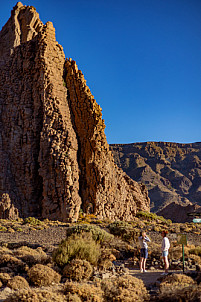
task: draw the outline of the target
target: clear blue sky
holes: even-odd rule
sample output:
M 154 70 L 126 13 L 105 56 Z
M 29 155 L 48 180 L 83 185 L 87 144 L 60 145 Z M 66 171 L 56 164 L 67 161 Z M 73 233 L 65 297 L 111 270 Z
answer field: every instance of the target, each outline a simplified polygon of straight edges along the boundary
M 66 57 L 71 57 L 77 62 L 78 68 L 82 70 L 88 85 L 97 102 L 101 106 L 106 125 L 106 134 L 108 143 L 127 143 L 151 141 L 167 141 L 188 143 L 201 141 L 201 0 L 56 0 L 23 0 L 22 4 L 34 6 L 39 14 L 42 22 L 52 21 L 56 31 L 56 39 L 63 46 Z M 0 30 L 10 16 L 11 9 L 18 2 L 11 0 L 0 0 Z

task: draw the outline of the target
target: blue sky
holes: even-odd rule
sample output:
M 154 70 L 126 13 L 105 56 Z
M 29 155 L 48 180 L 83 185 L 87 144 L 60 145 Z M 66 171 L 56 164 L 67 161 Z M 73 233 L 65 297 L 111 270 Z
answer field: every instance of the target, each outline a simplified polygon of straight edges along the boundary
M 106 136 L 109 143 L 129 143 L 151 141 L 166 141 L 186 143 L 201 141 L 201 0 L 81 0 L 28 0 L 23 0 L 23 5 L 31 5 L 35 7 L 43 23 L 51 20 L 56 30 L 56 39 L 63 46 L 66 57 L 71 57 L 77 62 L 78 68 L 82 70 L 88 85 L 97 102 L 101 107 L 106 126 Z M 11 9 L 18 2 L 11 0 L 0 0 L 0 30 L 10 16 Z

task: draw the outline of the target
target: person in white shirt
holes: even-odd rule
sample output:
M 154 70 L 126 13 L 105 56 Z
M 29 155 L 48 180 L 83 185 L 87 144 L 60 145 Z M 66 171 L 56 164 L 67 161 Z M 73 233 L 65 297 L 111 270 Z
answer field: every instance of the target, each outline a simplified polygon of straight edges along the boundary
M 146 261 L 148 257 L 148 247 L 147 242 L 150 242 L 150 240 L 147 235 L 146 237 L 146 233 L 147 232 L 143 231 L 138 238 L 138 239 L 140 246 L 141 250 L 140 251 L 140 272 L 146 272 L 145 265 L 146 267 Z
M 161 236 L 162 234 L 163 239 L 162 240 L 162 246 L 161 246 L 163 261 L 164 259 L 165 268 L 165 272 L 163 273 L 164 275 L 168 273 L 169 266 L 168 255 L 168 251 L 170 247 L 170 243 L 169 240 L 166 236 L 168 232 L 166 231 L 162 231 Z

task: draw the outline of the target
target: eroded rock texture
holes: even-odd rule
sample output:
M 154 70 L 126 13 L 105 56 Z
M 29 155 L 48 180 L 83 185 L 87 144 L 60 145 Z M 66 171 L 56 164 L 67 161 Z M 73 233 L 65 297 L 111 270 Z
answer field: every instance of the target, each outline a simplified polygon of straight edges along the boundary
M 138 209 L 149 210 L 149 199 L 145 187 L 139 185 L 131 179 L 115 165 L 104 134 L 104 123 L 102 119 L 101 110 L 91 94 L 82 74 L 78 69 L 74 61 L 65 59 L 63 48 L 55 41 L 55 31 L 50 21 L 43 25 L 34 7 L 24 6 L 19 2 L 14 8 L 8 21 L 0 33 L 0 166 L 0 202 L 1 209 L 0 214 L 2 218 L 19 215 L 23 217 L 31 216 L 68 221 L 76 220 L 81 206 L 86 211 L 94 213 L 101 217 L 107 217 L 113 219 L 132 219 Z

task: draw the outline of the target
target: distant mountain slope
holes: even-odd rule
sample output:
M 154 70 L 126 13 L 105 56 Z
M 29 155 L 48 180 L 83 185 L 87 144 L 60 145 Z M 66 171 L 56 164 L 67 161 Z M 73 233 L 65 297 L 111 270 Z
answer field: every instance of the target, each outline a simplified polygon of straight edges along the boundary
M 162 213 L 161 210 L 168 206 L 171 203 L 179 204 L 181 206 L 188 206 L 196 203 L 201 206 L 201 143 L 184 144 L 164 142 L 148 142 L 144 143 L 122 144 L 114 144 L 110 145 L 116 164 L 120 167 L 134 180 L 145 184 L 148 189 L 151 202 L 151 211 L 154 212 Z

